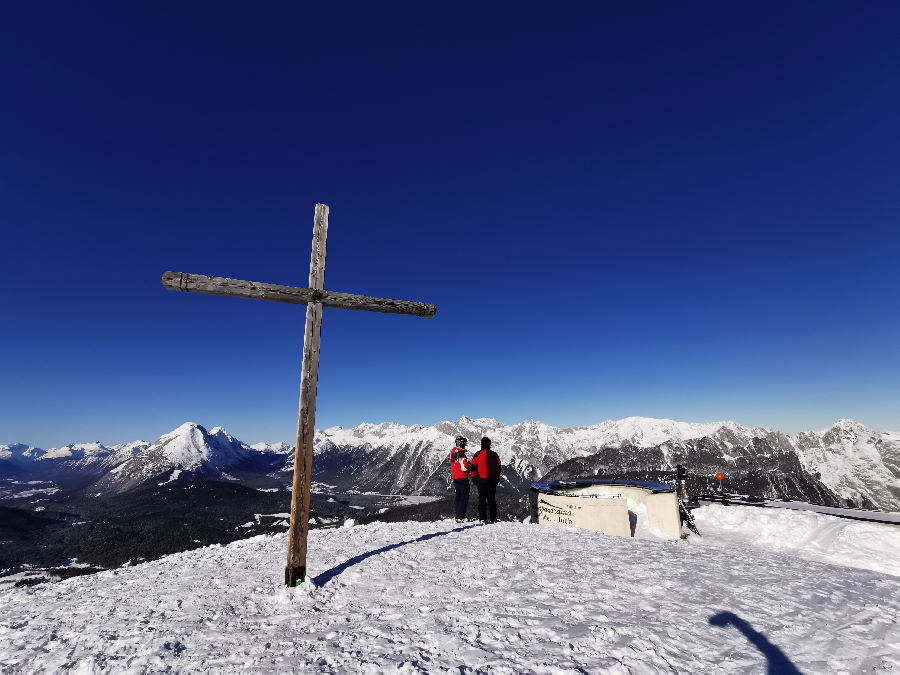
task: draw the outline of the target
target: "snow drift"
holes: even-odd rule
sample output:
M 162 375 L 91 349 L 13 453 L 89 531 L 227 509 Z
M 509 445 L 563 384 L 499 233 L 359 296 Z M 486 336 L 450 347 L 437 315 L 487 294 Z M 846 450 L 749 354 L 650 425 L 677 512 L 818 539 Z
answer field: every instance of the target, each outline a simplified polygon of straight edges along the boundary
M 854 521 L 806 511 L 710 504 L 695 510 L 694 517 L 703 537 L 694 541 L 709 545 L 723 545 L 732 549 L 735 544 L 764 550 L 787 553 L 811 560 L 872 570 L 900 577 L 900 526 Z

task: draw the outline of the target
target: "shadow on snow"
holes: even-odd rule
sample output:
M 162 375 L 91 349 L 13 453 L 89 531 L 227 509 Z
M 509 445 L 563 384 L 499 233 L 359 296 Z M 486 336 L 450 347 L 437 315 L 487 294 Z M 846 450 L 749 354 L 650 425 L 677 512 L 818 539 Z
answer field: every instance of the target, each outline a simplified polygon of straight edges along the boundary
M 314 584 L 320 587 L 350 567 L 363 561 L 371 557 L 400 547 L 456 532 L 460 532 L 476 526 L 475 524 L 444 531 L 423 535 L 413 540 L 405 541 L 387 545 L 382 547 L 353 557 L 342 563 L 320 574 L 313 579 Z
M 764 635 L 753 628 L 748 622 L 731 612 L 724 611 L 710 617 L 708 621 L 712 626 L 723 627 L 731 625 L 738 629 L 747 639 L 754 646 L 768 659 L 768 674 L 773 675 L 800 675 L 800 672 L 785 654 Z
M 734 626 L 765 656 L 768 662 L 768 674 L 773 675 L 800 675 L 800 672 L 785 654 L 764 635 L 752 627 L 748 622 L 731 612 L 723 611 L 708 618 L 709 624 L 718 627 Z M 313 579 L 314 583 L 320 587 L 327 583 L 350 567 L 376 555 L 411 544 L 425 541 L 441 536 L 470 529 L 477 525 L 469 525 L 448 530 L 427 534 L 412 540 L 390 544 L 353 557 L 338 565 L 320 574 Z

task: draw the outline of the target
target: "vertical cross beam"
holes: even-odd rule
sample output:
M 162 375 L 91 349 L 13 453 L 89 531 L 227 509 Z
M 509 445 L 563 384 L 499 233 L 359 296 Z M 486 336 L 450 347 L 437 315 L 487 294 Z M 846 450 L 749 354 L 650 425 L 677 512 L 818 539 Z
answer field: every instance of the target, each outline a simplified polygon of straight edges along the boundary
M 294 587 L 305 580 L 312 463 L 315 426 L 316 400 L 322 315 L 322 302 L 309 302 L 307 307 L 302 365 L 300 399 L 292 487 L 287 564 L 285 571 L 285 584 L 289 587 Z M 315 210 L 309 281 L 309 289 L 324 290 L 324 280 L 329 206 L 317 203 Z

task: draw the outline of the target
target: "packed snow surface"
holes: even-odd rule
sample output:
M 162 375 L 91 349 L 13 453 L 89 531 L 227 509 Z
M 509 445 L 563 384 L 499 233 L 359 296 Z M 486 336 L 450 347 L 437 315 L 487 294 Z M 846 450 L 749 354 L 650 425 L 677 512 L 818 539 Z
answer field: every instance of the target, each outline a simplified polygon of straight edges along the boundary
M 733 547 L 737 545 L 787 553 L 812 560 L 882 572 L 900 577 L 900 527 L 893 525 L 854 521 L 808 511 L 710 504 L 694 511 L 695 521 L 703 536 L 690 541 L 710 545 Z
M 663 541 L 611 537 L 573 528 L 507 522 L 484 526 L 443 522 L 381 523 L 310 532 L 309 567 L 313 581 L 292 592 L 280 588 L 286 547 L 285 535 L 265 536 L 173 555 L 156 561 L 56 583 L 15 589 L 0 594 L 0 671 L 20 672 L 224 671 L 427 672 L 579 672 L 646 673 L 793 672 L 867 672 L 900 668 L 900 578 L 732 545 L 697 546 L 679 540 Z
M 894 511 L 882 511 L 867 509 L 863 509 L 832 507 L 789 500 L 777 499 L 779 500 L 767 500 L 766 507 L 808 511 L 854 519 L 900 524 L 900 512 Z

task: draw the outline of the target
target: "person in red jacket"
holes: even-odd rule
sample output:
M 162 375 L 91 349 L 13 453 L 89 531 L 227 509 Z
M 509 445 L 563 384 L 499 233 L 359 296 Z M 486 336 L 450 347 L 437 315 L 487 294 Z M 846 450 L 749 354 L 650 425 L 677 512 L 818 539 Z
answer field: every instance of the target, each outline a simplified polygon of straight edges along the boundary
M 458 435 L 455 440 L 455 446 L 450 452 L 450 470 L 455 489 L 455 514 L 457 522 L 464 522 L 470 493 L 469 477 L 471 469 L 466 454 L 467 438 Z
M 501 469 L 501 462 L 498 454 L 491 449 L 491 439 L 484 436 L 481 440 L 481 448 L 473 457 L 470 463 L 472 473 L 478 492 L 478 503 L 479 519 L 484 523 L 494 523 L 497 519 L 496 491 Z

